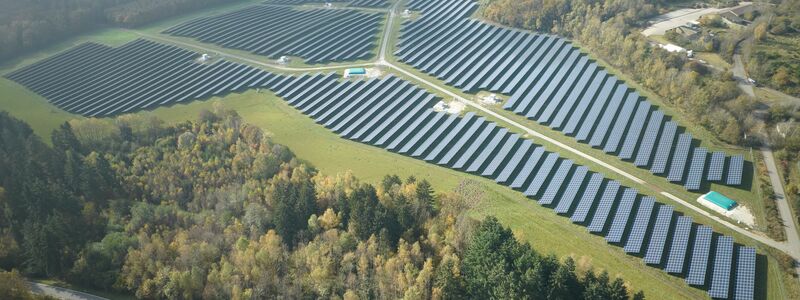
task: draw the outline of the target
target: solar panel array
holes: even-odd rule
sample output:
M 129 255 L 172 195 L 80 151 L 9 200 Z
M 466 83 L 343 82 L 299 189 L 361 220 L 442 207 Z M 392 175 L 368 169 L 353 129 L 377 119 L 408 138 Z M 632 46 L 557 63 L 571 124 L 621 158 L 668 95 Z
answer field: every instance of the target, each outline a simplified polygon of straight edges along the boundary
M 669 254 L 665 268 L 665 271 L 669 273 L 679 273 L 683 272 L 683 266 L 684 266 L 687 248 L 692 228 L 692 221 L 691 217 L 681 216 L 677 218 L 676 229 L 674 233 Z
M 723 276 L 724 268 L 715 266 L 726 262 L 721 259 L 711 258 L 699 248 L 697 239 L 692 253 L 687 249 L 692 227 L 691 218 L 677 215 L 672 206 L 656 203 L 653 197 L 641 197 L 636 190 L 622 185 L 558 155 L 471 112 L 460 116 L 431 110 L 438 98 L 424 90 L 394 76 L 375 79 L 352 81 L 339 81 L 334 74 L 307 74 L 284 80 L 273 88 L 280 97 L 321 124 L 345 138 L 379 147 L 431 163 L 480 175 L 517 190 L 562 214 L 570 217 L 573 222 L 584 224 L 590 232 L 604 236 L 609 243 L 624 245 L 625 252 L 633 254 L 643 252 L 645 262 L 654 265 L 666 264 L 668 272 L 681 274 L 684 265 L 690 265 L 691 282 L 708 270 L 720 270 L 716 276 Z M 699 226 L 700 237 L 711 233 L 711 227 Z M 729 270 L 736 266 L 729 260 Z
M 738 247 L 738 257 L 736 265 L 736 273 L 734 289 L 734 299 L 741 300 L 747 300 L 754 299 L 755 274 L 756 266 L 756 252 L 754 248 L 746 247 Z
M 354 7 L 364 7 L 375 8 L 388 7 L 389 5 L 389 1 L 387 0 L 356 0 L 349 3 L 349 6 Z
M 312 3 L 336 2 L 343 2 L 346 0 L 332 0 L 328 1 L 320 0 L 267 0 L 263 1 L 264 4 L 283 5 L 300 5 Z
M 649 167 L 652 173 L 666 175 L 669 181 L 683 184 L 689 190 L 698 190 L 706 179 L 732 185 L 741 185 L 741 168 L 728 168 L 732 173 L 726 181 L 708 179 L 702 174 L 688 182 L 684 173 L 694 161 L 688 159 L 687 155 L 695 152 L 691 135 L 679 132 L 677 124 L 666 119 L 664 114 L 622 81 L 605 71 L 564 38 L 500 27 L 469 18 L 477 6 L 474 0 L 433 0 L 429 1 L 411 1 L 409 8 L 422 10 L 422 17 L 415 21 L 407 21 L 401 31 L 401 38 L 395 53 L 399 60 L 466 92 L 487 91 L 509 95 L 503 108 L 560 131 L 607 153 L 616 154 L 623 160 L 632 160 L 637 167 Z
M 713 234 L 711 228 L 702 225 L 697 228 L 696 236 L 694 242 L 694 247 L 692 251 L 692 256 L 693 260 L 690 262 L 689 267 L 688 274 L 686 278 L 686 282 L 691 285 L 705 285 L 706 274 L 709 264 L 708 262 L 712 238 Z
M 742 173 L 744 161 L 743 157 L 741 155 L 737 155 L 730 158 L 728 166 L 726 183 L 729 185 L 737 185 L 741 184 L 742 178 Z
M 241 50 L 273 58 L 284 56 L 293 56 L 302 58 L 309 64 L 358 60 L 372 56 L 377 43 L 377 36 L 384 14 L 347 9 L 297 9 L 290 7 L 267 5 L 256 5 L 215 16 L 194 19 L 165 30 L 164 33 L 176 36 L 193 38 L 205 43 L 210 43 L 233 49 Z
M 694 153 L 692 157 L 691 163 L 687 177 L 685 187 L 688 190 L 699 190 L 701 185 L 704 170 L 706 161 L 707 153 L 707 149 L 705 148 L 699 147 L 694 149 Z
M 734 243 L 733 238 L 726 236 L 722 236 L 717 239 L 717 246 L 715 252 L 715 261 L 713 265 L 712 277 L 708 293 L 713 298 L 728 298 L 731 276 L 731 271 Z
M 283 78 L 253 67 L 221 60 L 205 63 L 197 63 L 200 54 L 183 49 L 146 40 L 139 39 L 115 48 L 93 43 L 85 43 L 49 58 L 17 70 L 4 76 L 42 96 L 55 106 L 72 113 L 93 117 L 100 117 L 114 115 L 215 96 L 257 87 L 268 87 Z

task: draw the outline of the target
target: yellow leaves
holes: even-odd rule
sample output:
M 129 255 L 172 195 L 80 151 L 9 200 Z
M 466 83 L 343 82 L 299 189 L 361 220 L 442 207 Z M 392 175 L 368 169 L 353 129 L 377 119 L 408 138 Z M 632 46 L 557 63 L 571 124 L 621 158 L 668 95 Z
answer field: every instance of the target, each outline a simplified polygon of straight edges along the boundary
M 341 220 L 340 216 L 335 213 L 332 208 L 328 208 L 324 213 L 318 220 L 319 224 L 323 229 L 328 230 L 334 229 L 339 227 Z
M 754 39 L 759 42 L 765 41 L 768 35 L 768 23 L 764 22 L 760 23 L 754 27 Z
M 359 299 L 358 295 L 354 292 L 352 290 L 348 289 L 344 294 L 343 296 L 343 300 L 359 300 Z

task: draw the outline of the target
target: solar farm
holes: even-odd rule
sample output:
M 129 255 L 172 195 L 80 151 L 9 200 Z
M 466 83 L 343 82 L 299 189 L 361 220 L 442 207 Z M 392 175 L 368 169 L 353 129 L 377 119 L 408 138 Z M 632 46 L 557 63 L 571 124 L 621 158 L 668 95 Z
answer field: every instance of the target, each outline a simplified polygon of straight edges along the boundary
M 431 1 L 411 1 L 408 6 L 424 13 L 418 21 L 407 22 L 401 30 L 401 39 L 395 54 L 400 61 L 433 76 L 465 92 L 488 91 L 510 95 L 503 108 L 559 131 L 593 147 L 645 168 L 650 167 L 651 173 L 668 177 L 668 181 L 683 184 L 687 190 L 698 191 L 707 182 L 734 185 L 741 184 L 743 157 L 730 156 L 708 167 L 706 155 L 698 152 L 691 134 L 678 132 L 678 126 L 654 106 L 619 79 L 604 70 L 564 38 L 499 27 L 469 18 L 478 5 L 472 0 L 449 1 L 435 0 Z M 715 170 L 727 167 L 727 178 L 721 178 Z
M 201 54 L 176 47 L 140 39 L 115 48 L 93 43 L 86 43 L 6 75 L 5 77 L 18 83 L 46 98 L 55 106 L 69 112 L 90 117 L 101 117 L 121 114 L 225 94 L 250 88 L 266 87 L 280 76 L 249 66 L 220 60 L 204 63 L 197 62 Z
M 223 47 L 246 51 L 275 59 L 285 55 L 303 58 L 307 64 L 314 64 L 357 60 L 371 57 L 377 42 L 377 37 L 384 14 L 344 9 L 296 9 L 291 7 L 268 5 L 257 5 L 221 15 L 192 20 L 168 29 L 163 32 L 175 36 L 192 38 L 204 43 L 216 44 Z
M 422 161 L 431 165 L 486 178 L 511 189 L 549 209 L 630 256 L 640 258 L 644 264 L 674 276 L 716 299 L 755 299 L 757 248 L 735 242 L 733 237 L 719 232 L 679 211 L 687 208 L 660 201 L 643 186 L 629 186 L 595 170 L 585 162 L 563 156 L 555 149 L 494 121 L 480 112 L 452 113 L 433 109 L 438 101 L 450 100 L 420 87 L 418 82 L 391 74 L 374 78 L 344 79 L 336 72 L 289 74 L 270 68 L 255 67 L 221 55 L 214 57 L 150 39 L 139 39 L 114 47 L 88 42 L 3 75 L 65 111 L 87 117 L 107 117 L 255 89 L 268 89 L 297 111 L 342 138 Z M 744 157 L 699 146 L 699 141 L 636 91 L 598 65 L 564 38 L 496 26 L 470 18 L 479 5 L 474 0 L 409 0 L 405 7 L 420 12 L 420 19 L 404 21 L 394 56 L 400 61 L 468 94 L 491 91 L 508 97 L 500 112 L 524 116 L 615 157 L 671 182 L 683 193 L 707 190 L 710 183 L 740 187 L 747 171 Z M 320 1 L 296 0 L 270 0 L 235 11 L 182 22 L 163 31 L 162 36 L 189 38 L 197 42 L 245 51 L 271 59 L 287 56 L 302 58 L 308 65 L 367 59 L 376 55 L 378 37 L 387 15 L 377 10 L 391 5 L 388 0 L 356 0 L 335 8 L 317 7 Z
M 471 112 L 462 116 L 433 111 L 432 106 L 439 98 L 407 81 L 391 75 L 380 79 L 353 81 L 339 81 L 335 73 L 289 77 L 274 85 L 275 92 L 292 106 L 343 138 L 371 145 L 437 165 L 485 177 L 516 190 L 575 222 L 586 227 L 589 232 L 603 236 L 610 243 L 624 248 L 626 253 L 644 257 L 645 263 L 685 278 L 688 284 L 701 287 L 710 287 L 709 296 L 727 299 L 730 292 L 735 299 L 752 299 L 752 291 L 731 291 L 731 287 L 750 286 L 754 277 L 733 270 L 741 267 L 755 269 L 754 256 L 732 259 L 733 239 L 713 232 L 710 227 L 693 223 L 692 218 L 680 214 L 671 206 L 657 202 L 651 197 L 640 195 L 636 189 L 627 187 L 545 149 L 541 146 Z M 753 251 L 747 246 L 735 245 L 739 252 Z

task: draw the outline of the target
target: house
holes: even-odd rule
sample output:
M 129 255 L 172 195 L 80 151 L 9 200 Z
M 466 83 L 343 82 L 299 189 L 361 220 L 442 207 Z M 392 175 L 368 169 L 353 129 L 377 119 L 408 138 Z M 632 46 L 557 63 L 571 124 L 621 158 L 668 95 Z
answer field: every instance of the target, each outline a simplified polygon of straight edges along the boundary
M 686 26 L 680 26 L 673 29 L 671 30 L 674 32 L 688 39 L 693 39 L 700 35 L 700 31 L 690 27 Z
M 728 11 L 723 13 L 719 14 L 725 24 L 726 23 L 729 27 L 734 28 L 739 28 L 743 27 L 747 25 L 747 21 L 746 21 L 734 13 L 730 11 Z

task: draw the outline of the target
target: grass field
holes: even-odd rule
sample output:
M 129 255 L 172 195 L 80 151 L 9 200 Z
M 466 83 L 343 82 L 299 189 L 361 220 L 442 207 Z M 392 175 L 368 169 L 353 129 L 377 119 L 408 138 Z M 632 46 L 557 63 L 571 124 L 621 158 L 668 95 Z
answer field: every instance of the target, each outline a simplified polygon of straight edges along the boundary
M 334 174 L 351 171 L 362 180 L 376 184 L 385 174 L 397 174 L 403 177 L 411 175 L 431 181 L 437 191 L 449 190 L 465 179 L 477 180 L 484 185 L 486 192 L 485 200 L 471 212 L 477 219 L 487 215 L 495 215 L 505 224 L 511 226 L 517 236 L 532 243 L 539 252 L 556 254 L 560 257 L 573 256 L 583 266 L 590 264 L 597 268 L 608 270 L 612 276 L 621 275 L 633 290 L 644 290 L 648 299 L 690 299 L 707 298 L 705 291 L 690 287 L 680 278 L 669 275 L 655 268 L 645 266 L 641 259 L 624 254 L 620 247 L 608 245 L 602 237 L 590 234 L 582 227 L 571 224 L 568 218 L 557 216 L 549 209 L 541 207 L 521 194 L 489 180 L 429 164 L 370 146 L 342 139 L 298 112 L 270 93 L 249 92 L 156 109 L 142 114 L 151 114 L 171 122 L 195 119 L 201 109 L 210 109 L 216 102 L 238 111 L 245 120 L 268 130 L 276 142 L 289 146 L 300 158 L 307 161 L 325 174 Z M 66 113 L 48 104 L 46 100 L 5 79 L 0 79 L 0 110 L 8 110 L 13 115 L 31 124 L 35 132 L 48 141 L 50 132 L 60 124 L 77 116 Z M 605 158 L 616 167 L 660 186 L 676 196 L 689 200 L 696 198 L 696 194 L 687 192 L 679 185 L 667 183 L 664 178 L 651 175 L 648 171 L 620 161 L 562 134 L 498 108 L 497 112 L 551 136 L 562 137 L 561 142 L 585 152 Z M 85 41 L 94 41 L 112 45 L 119 45 L 140 36 L 134 32 L 117 29 L 107 29 L 91 33 L 54 46 L 0 66 L 0 75 Z M 788 299 L 800 296 L 800 287 L 795 279 L 789 278 L 779 270 L 773 256 L 763 257 L 767 262 L 759 272 L 759 293 L 769 299 Z M 219 13 L 222 9 L 234 9 L 257 2 L 250 1 L 230 7 L 204 11 L 139 29 L 149 33 L 156 33 L 171 25 L 199 16 Z M 723 149 L 730 153 L 743 153 L 750 159 L 748 151 L 727 146 L 702 129 L 691 129 L 693 134 L 712 150 Z M 712 189 L 718 190 L 744 203 L 753 199 L 755 191 L 712 185 Z M 692 124 L 633 82 L 628 83 L 683 125 Z M 752 241 L 696 214 L 686 213 L 699 222 L 711 225 L 719 232 L 734 236 L 737 242 L 754 245 Z M 560 153 L 565 156 L 630 186 L 635 186 L 632 182 L 568 153 Z M 675 205 L 672 201 L 659 196 L 659 201 Z M 608 67 L 615 74 L 624 80 L 622 73 Z M 556 146 L 544 144 L 549 150 L 556 151 Z M 407 69 L 427 79 L 432 77 Z M 761 245 L 758 253 L 766 253 Z M 677 205 L 676 209 L 687 212 Z M 750 202 L 753 207 L 759 204 Z M 461 95 L 468 96 L 450 88 Z

